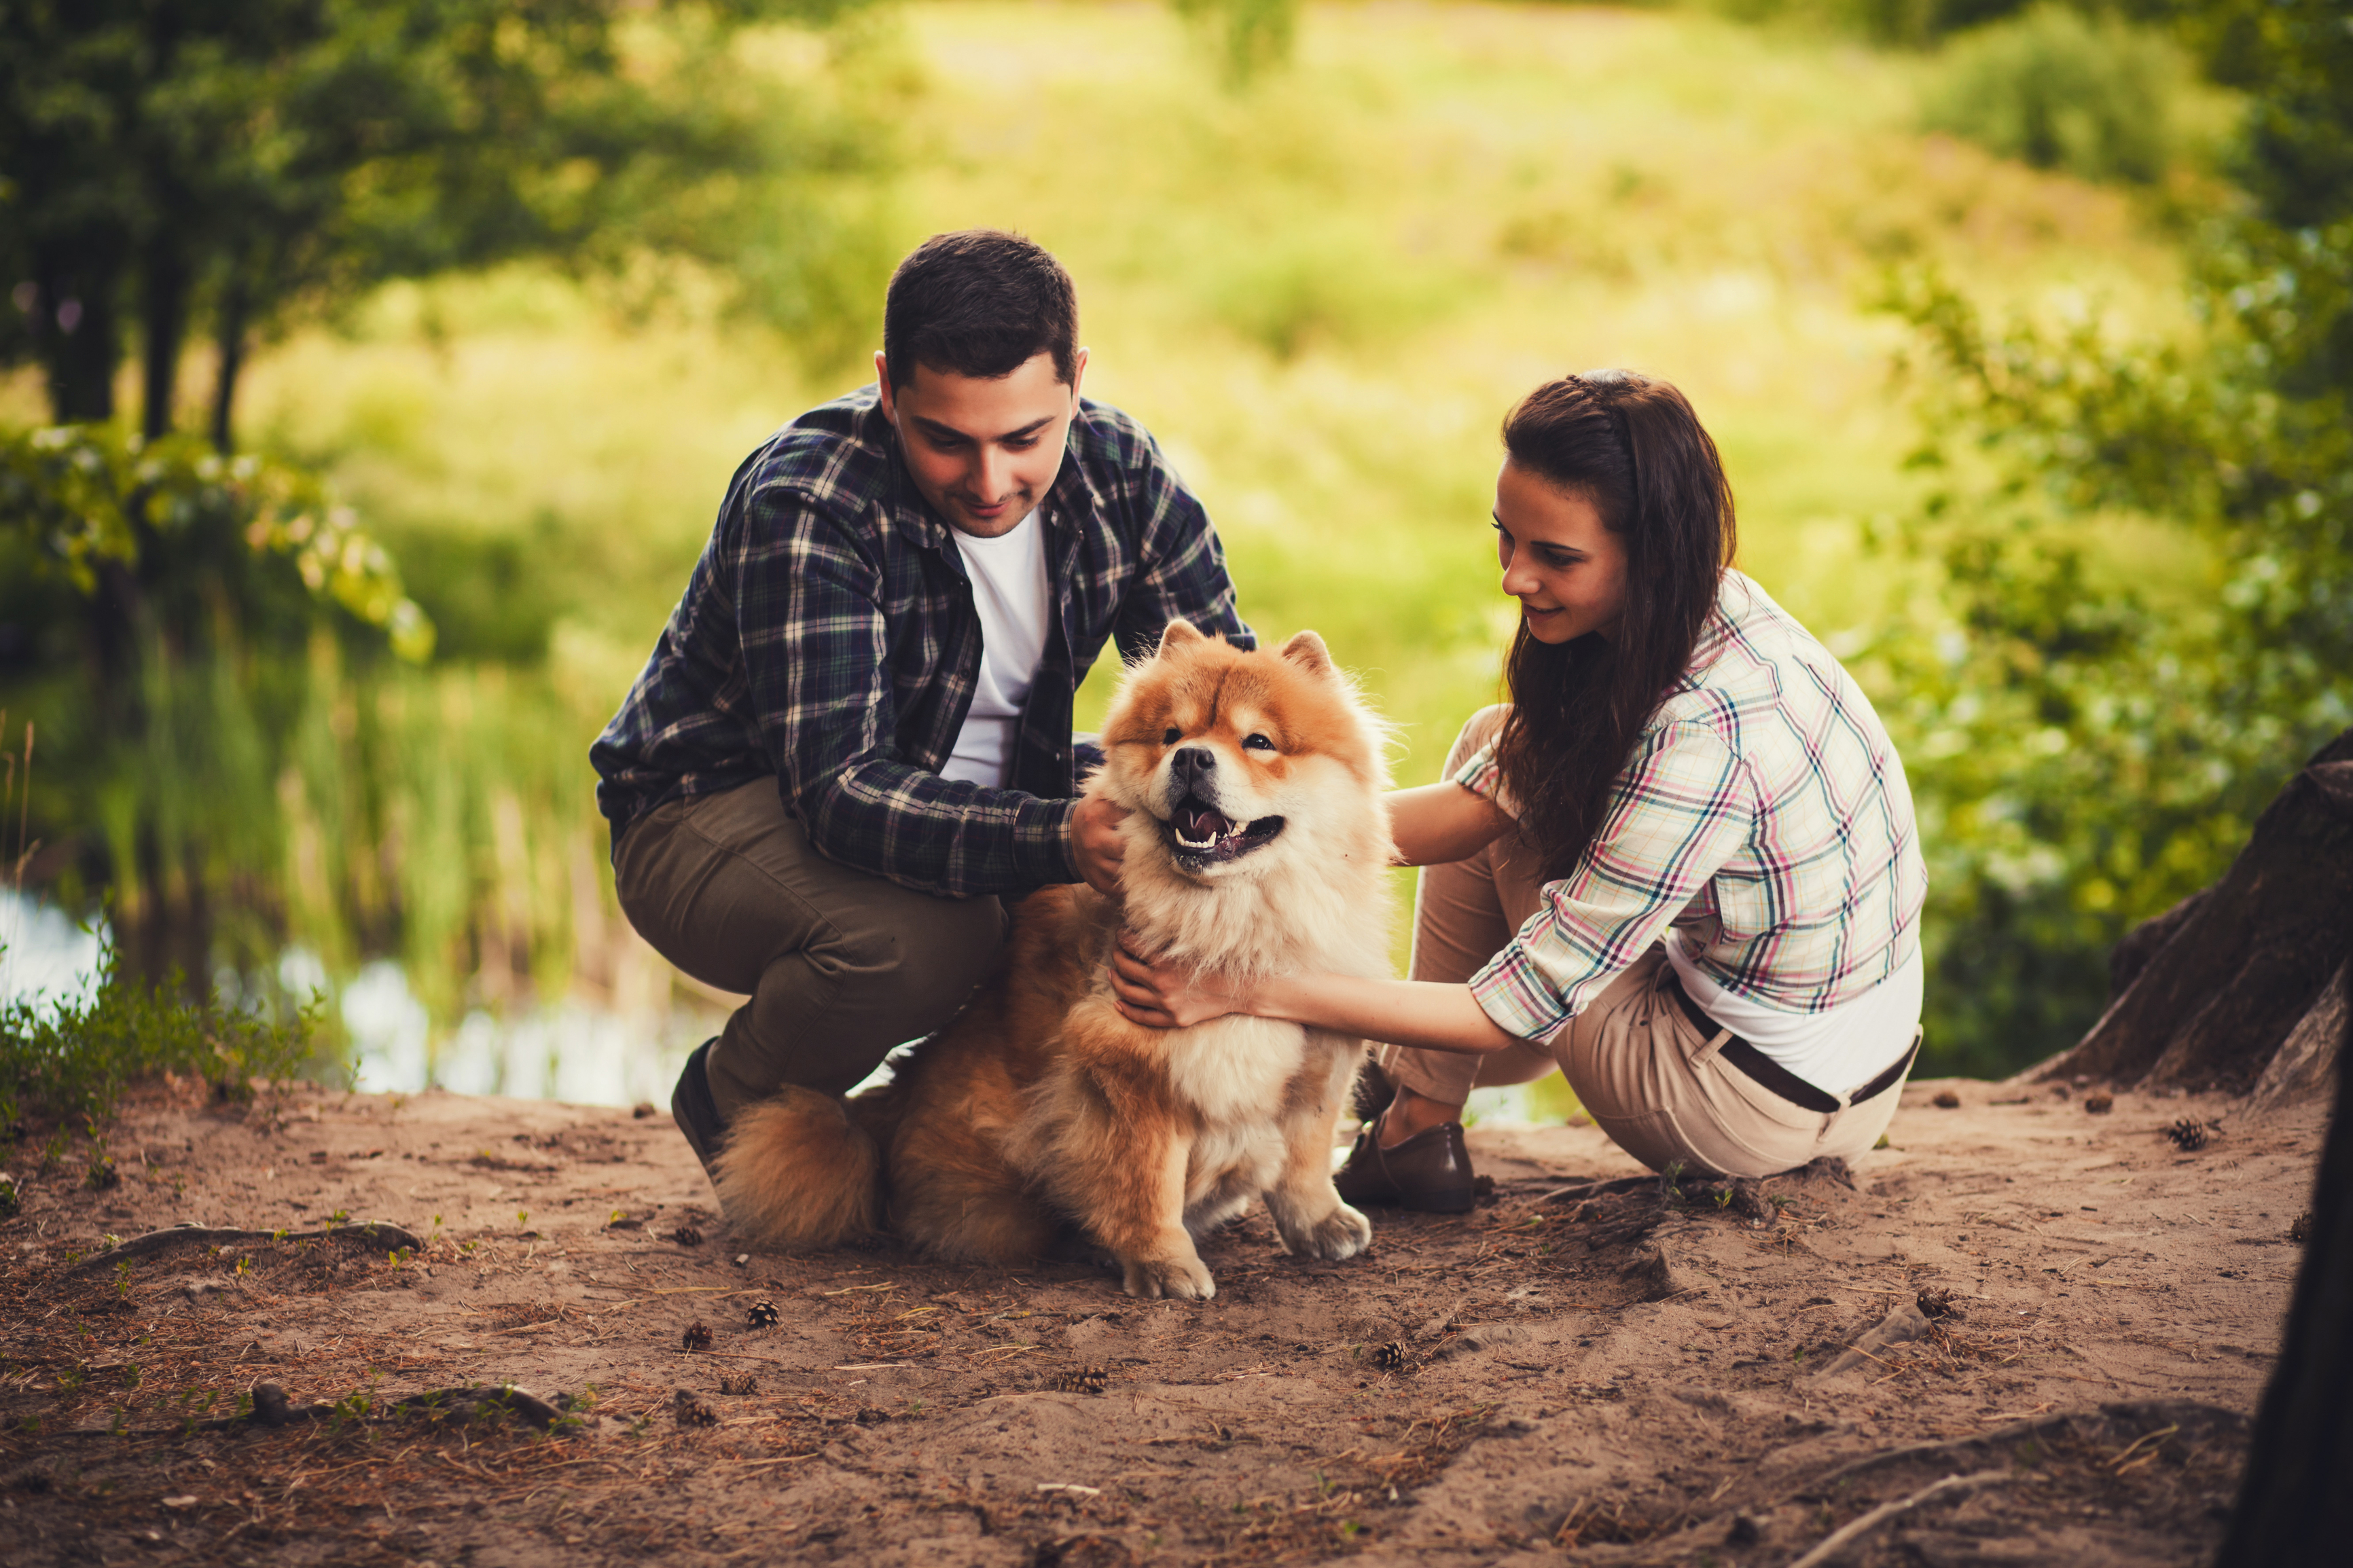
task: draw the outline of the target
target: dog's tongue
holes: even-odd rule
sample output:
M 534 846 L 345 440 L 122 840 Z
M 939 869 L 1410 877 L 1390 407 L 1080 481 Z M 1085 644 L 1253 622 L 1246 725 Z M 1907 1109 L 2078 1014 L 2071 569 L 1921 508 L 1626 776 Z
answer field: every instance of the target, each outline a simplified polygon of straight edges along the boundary
M 1197 802 L 1188 801 L 1176 809 L 1173 816 L 1174 826 L 1187 840 L 1198 843 L 1222 837 L 1234 830 L 1235 824 L 1223 815 Z

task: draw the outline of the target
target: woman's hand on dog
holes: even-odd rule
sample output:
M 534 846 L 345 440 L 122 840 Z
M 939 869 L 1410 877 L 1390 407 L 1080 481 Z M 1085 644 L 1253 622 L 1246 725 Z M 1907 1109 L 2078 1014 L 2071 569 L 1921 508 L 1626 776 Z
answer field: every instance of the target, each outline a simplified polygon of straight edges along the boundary
M 1164 958 L 1147 958 L 1135 948 L 1133 934 L 1123 932 L 1108 968 L 1117 1009 L 1130 1021 L 1151 1028 L 1185 1028 L 1244 1009 L 1246 998 L 1217 987 L 1188 968 Z
M 1116 826 L 1132 813 L 1097 795 L 1082 798 L 1069 821 L 1069 832 L 1073 856 L 1083 881 L 1101 894 L 1117 896 L 1124 844 Z

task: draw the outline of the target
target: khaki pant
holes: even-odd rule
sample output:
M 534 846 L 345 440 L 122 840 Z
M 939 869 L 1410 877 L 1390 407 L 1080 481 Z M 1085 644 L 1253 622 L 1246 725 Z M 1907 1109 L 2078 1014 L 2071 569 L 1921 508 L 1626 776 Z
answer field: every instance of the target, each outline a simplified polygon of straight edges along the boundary
M 1655 944 L 1577 1016 L 1544 1043 L 1522 1042 L 1493 1054 L 1474 1055 L 1381 1046 L 1376 1058 L 1395 1081 L 1442 1104 L 1460 1105 L 1472 1089 L 1535 1081 L 1558 1068 L 1587 1113 L 1622 1150 L 1655 1171 L 1678 1161 L 1688 1173 L 1759 1177 L 1791 1169 L 1824 1155 L 1852 1159 L 1872 1147 L 1885 1129 L 1901 1097 L 1898 1085 L 1859 1105 L 1824 1115 L 1782 1099 L 1718 1058 L 1725 1032 L 1703 1037 L 1665 986 L 1673 977 L 1662 948 Z M 1516 834 L 1508 833 L 1466 861 L 1423 868 L 1418 883 L 1411 979 L 1464 984 L 1502 950 L 1541 904 L 1542 874 Z M 1499 729 L 1505 710 L 1494 706 L 1474 715 L 1458 738 L 1446 765 L 1450 775 Z M 1855 1086 L 1820 1086 L 1838 1095 Z
M 813 849 L 801 825 L 785 812 L 776 778 L 767 777 L 721 794 L 663 804 L 626 829 L 615 858 L 617 898 L 631 924 L 668 962 L 705 984 L 751 996 L 729 1019 L 707 1061 L 710 1086 L 721 1113 L 727 1118 L 790 1083 L 839 1096 L 856 1085 L 893 1048 L 944 1026 L 985 977 L 1003 944 L 1008 916 L 997 897 L 957 899 L 921 893 L 829 860 Z

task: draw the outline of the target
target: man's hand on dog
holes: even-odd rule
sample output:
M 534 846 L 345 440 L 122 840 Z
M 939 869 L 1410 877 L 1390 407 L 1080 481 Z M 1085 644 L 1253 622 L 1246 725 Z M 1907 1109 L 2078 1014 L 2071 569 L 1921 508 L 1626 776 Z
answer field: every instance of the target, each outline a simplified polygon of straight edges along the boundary
M 1070 819 L 1069 832 L 1073 856 L 1083 881 L 1101 894 L 1117 896 L 1124 844 L 1116 826 L 1132 813 L 1107 800 L 1090 796 L 1082 798 Z
M 1151 1028 L 1184 1028 L 1242 1010 L 1245 998 L 1213 985 L 1193 971 L 1166 959 L 1146 957 L 1135 947 L 1133 934 L 1123 932 L 1108 968 L 1117 1009 L 1130 1021 Z

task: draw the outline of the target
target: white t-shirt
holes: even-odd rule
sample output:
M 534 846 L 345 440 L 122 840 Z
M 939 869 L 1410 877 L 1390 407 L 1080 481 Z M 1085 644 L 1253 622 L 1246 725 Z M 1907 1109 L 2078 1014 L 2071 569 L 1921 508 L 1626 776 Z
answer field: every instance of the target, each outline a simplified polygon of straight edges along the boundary
M 1005 534 L 987 540 L 950 528 L 966 571 L 982 630 L 983 656 L 970 710 L 940 775 L 995 789 L 1005 787 L 1020 719 L 1044 651 L 1052 601 L 1049 584 L 1045 530 L 1034 510 Z
M 1711 1019 L 1756 1046 L 1767 1057 L 1811 1085 L 1839 1097 L 1862 1086 L 1894 1062 L 1907 1047 L 1922 1016 L 1925 963 L 1920 949 L 1871 990 L 1820 1013 L 1799 1013 L 1772 1008 L 1725 989 L 1698 970 L 1684 953 L 1679 933 L 1670 929 L 1662 940 L 1666 953 L 1687 994 Z

